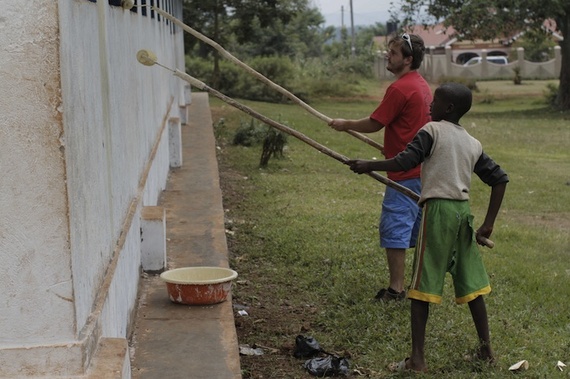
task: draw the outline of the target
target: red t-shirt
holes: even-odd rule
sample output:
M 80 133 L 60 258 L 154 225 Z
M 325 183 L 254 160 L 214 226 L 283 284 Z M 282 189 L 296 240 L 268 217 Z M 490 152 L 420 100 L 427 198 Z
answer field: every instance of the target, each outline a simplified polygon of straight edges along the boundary
M 405 149 L 407 145 L 417 133 L 421 127 L 431 120 L 430 115 L 430 105 L 432 101 L 432 95 L 430 87 L 423 77 L 416 71 L 410 71 L 398 79 L 389 86 L 380 104 L 372 114 L 370 118 L 379 122 L 384 126 L 384 152 L 387 159 L 392 158 Z M 421 166 L 418 166 L 406 172 L 388 172 L 388 178 L 395 181 L 420 177 Z

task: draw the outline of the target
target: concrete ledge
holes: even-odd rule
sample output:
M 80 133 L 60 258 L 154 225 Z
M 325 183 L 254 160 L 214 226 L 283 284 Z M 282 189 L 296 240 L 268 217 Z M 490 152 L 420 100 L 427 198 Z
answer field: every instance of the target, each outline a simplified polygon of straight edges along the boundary
M 166 267 L 166 219 L 165 208 L 158 206 L 147 206 L 142 208 L 141 213 L 141 263 L 143 271 L 150 273 L 161 273 Z
M 169 139 L 169 152 L 170 168 L 176 168 L 181 167 L 183 163 L 182 146 L 181 126 L 181 122 L 180 118 L 171 117 L 168 122 L 169 126 L 168 135 Z
M 87 373 L 86 379 L 131 379 L 131 374 L 130 360 L 128 353 L 128 344 L 126 339 L 118 338 L 102 338 L 100 341 L 91 365 Z
M 172 303 L 169 299 L 166 286 L 157 276 L 144 275 L 142 279 L 135 329 L 131 342 L 132 350 L 132 378 L 137 379 L 155 379 L 159 378 L 178 379 L 241 379 L 241 373 L 237 334 L 235 328 L 231 297 L 222 303 L 209 306 L 190 306 Z M 184 165 L 171 171 L 168 184 L 158 204 L 166 209 L 166 225 L 168 268 L 199 266 L 229 267 L 228 251 L 224 225 L 224 216 L 212 122 L 207 93 L 195 93 L 189 108 L 188 126 L 182 128 L 182 138 Z
M 84 345 L 76 341 L 68 344 L 37 346 L 32 346 L 13 348 L 5 348 L 0 350 L 0 378 L 34 378 L 38 377 L 51 378 L 63 378 L 80 376 L 84 374 L 86 358 Z

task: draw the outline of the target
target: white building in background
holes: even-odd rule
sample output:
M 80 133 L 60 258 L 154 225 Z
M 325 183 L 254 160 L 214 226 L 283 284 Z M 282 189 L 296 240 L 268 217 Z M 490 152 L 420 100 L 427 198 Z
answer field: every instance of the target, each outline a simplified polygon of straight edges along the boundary
M 141 266 L 141 211 L 143 207 L 156 205 L 169 173 L 169 128 L 178 127 L 185 119 L 186 98 L 184 85 L 167 70 L 140 65 L 135 58 L 139 49 L 153 49 L 162 64 L 184 69 L 183 32 L 146 8 L 120 6 L 130 1 L 110 0 L 0 0 L 2 15 L 0 19 L 0 93 L 0 251 L 0 377 L 68 378 L 88 375 L 99 355 L 113 348 L 123 377 L 130 377 L 127 337 L 134 313 Z M 156 4 L 177 17 L 182 16 L 182 0 L 156 0 Z
M 465 77 L 477 79 L 512 79 L 516 72 L 524 79 L 555 79 L 560 77 L 561 63 L 561 46 L 554 46 L 551 53 L 552 59 L 542 62 L 532 62 L 525 59 L 525 49 L 512 47 L 513 42 L 525 34 L 521 32 L 513 32 L 513 36 L 508 36 L 491 41 L 476 40 L 472 41 L 467 40 L 462 41 L 457 38 L 457 33 L 453 27 L 446 27 L 442 23 L 426 28 L 421 25 L 414 26 L 409 32 L 421 36 L 427 49 L 420 71 L 428 80 L 436 82 L 442 77 Z M 386 48 L 389 37 L 385 36 L 375 36 L 373 41 L 378 50 L 375 61 L 374 74 L 381 79 L 392 79 L 393 75 L 386 71 L 385 52 L 381 50 Z M 551 40 L 558 43 L 563 40 L 553 20 L 546 20 L 542 26 L 550 35 Z M 480 60 L 477 64 L 464 66 L 472 57 Z M 507 63 L 487 58 L 489 57 L 508 59 Z

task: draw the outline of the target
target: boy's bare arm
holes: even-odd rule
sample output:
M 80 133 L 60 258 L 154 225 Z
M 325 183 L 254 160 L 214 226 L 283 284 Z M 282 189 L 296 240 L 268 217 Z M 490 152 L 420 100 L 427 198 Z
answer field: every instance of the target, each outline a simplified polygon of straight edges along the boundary
M 493 231 L 494 223 L 499 211 L 506 189 L 507 182 L 503 182 L 493 186 L 491 192 L 487 213 L 484 221 L 480 228 L 477 230 L 476 234 L 488 238 L 490 237 Z
M 399 153 L 396 157 L 385 160 L 378 161 L 374 160 L 350 160 L 347 163 L 352 171 L 359 174 L 368 173 L 372 171 L 386 171 L 390 172 L 399 171 L 407 171 L 421 164 L 431 149 L 433 141 L 432 137 L 426 132 L 421 129 L 418 133 L 408 145 L 405 150 Z

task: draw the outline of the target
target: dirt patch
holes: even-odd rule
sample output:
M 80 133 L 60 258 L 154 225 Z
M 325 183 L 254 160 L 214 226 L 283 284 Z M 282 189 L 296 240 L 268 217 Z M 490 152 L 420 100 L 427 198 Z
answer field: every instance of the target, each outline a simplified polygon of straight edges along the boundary
M 220 183 L 222 191 L 224 207 L 228 216 L 226 222 L 228 247 L 232 266 L 238 272 L 247 272 L 247 282 L 239 277 L 232 292 L 237 335 L 240 346 L 261 350 L 263 355 L 241 355 L 241 366 L 243 379 L 280 378 L 314 378 L 302 367 L 305 360 L 293 357 L 296 335 L 310 335 L 318 311 L 316 307 L 297 301 L 293 293 L 290 300 L 282 299 L 282 285 L 274 282 L 265 274 L 266 270 L 258 270 L 258 264 L 249 260 L 247 254 L 239 254 L 240 249 L 231 233 L 235 223 L 240 224 L 237 220 L 230 220 L 232 211 L 240 207 L 248 191 L 249 184 L 245 177 L 224 163 L 223 152 L 220 152 L 219 161 Z M 238 311 L 245 311 L 248 315 L 240 316 Z
M 510 212 L 507 216 L 516 222 L 524 225 L 536 227 L 543 227 L 547 229 L 554 230 L 566 231 L 570 230 L 570 213 L 566 212 L 556 213 L 532 214 Z

